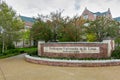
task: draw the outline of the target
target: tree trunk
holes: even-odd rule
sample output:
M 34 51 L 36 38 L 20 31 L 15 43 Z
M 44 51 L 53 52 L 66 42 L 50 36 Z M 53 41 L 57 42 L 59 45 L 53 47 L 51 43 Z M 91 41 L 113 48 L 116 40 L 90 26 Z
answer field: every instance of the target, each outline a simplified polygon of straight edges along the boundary
M 4 38 L 3 39 L 2 48 L 2 52 L 3 54 L 5 50 L 3 49 L 5 49 Z

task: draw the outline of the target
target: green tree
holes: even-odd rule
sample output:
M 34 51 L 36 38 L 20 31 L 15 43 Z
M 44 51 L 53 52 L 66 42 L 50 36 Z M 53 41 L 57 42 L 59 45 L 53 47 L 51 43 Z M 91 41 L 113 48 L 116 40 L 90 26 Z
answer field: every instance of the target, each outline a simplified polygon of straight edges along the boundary
M 23 42 L 23 47 L 25 47 L 26 42 L 28 45 L 31 41 L 30 40 L 30 29 L 25 29 L 21 31 L 21 38 Z
M 36 41 L 36 42 L 40 40 L 44 40 L 45 42 L 49 42 L 47 41 L 51 40 L 52 36 L 51 28 L 50 27 L 47 23 L 48 22 L 46 22 L 39 20 L 40 21 L 36 21 L 32 27 L 31 31 L 31 35 L 32 35 L 34 41 Z
M 82 18 L 77 16 L 74 16 L 72 20 L 72 23 L 76 30 L 75 33 L 75 41 L 77 42 L 78 41 L 82 41 L 85 33 L 84 32 L 84 25 L 86 22 L 87 21 Z
M 60 41 L 64 42 L 69 41 L 67 42 L 74 41 L 75 41 L 76 37 L 76 35 L 75 37 L 76 33 L 75 35 L 76 31 L 75 27 L 68 23 L 67 24 L 63 24 L 65 25 L 63 26 L 58 29 L 58 33 L 60 37 L 58 38 L 59 40 Z
M 114 37 L 117 36 L 119 28 L 118 22 L 115 21 L 109 18 L 104 17 L 100 17 L 98 18 L 94 21 L 89 22 L 90 26 L 86 27 L 86 30 L 88 34 L 94 34 L 96 37 L 96 41 L 101 41 L 106 38 L 108 37 L 112 38 L 116 38 Z
M 58 34 L 58 29 L 62 26 L 64 19 L 62 16 L 62 14 L 64 10 L 58 10 L 55 12 L 51 12 L 50 14 L 51 24 L 50 22 L 51 26 L 51 29 L 53 34 L 52 39 L 52 41 L 56 41 L 55 42 L 58 40 L 59 32 Z
M 84 23 L 87 22 L 80 17 L 74 16 L 76 17 L 74 17 L 71 19 L 67 17 L 64 19 L 63 20 L 62 26 L 58 29 L 60 30 L 58 30 L 61 37 L 58 39 L 61 41 L 73 41 L 78 42 L 76 41 L 81 41 L 84 34 L 84 29 L 83 31 Z
M 47 16 L 39 15 L 38 16 L 36 19 L 36 21 L 33 26 L 31 30 L 31 34 L 33 38 L 33 39 L 36 43 L 38 40 L 44 40 L 45 42 L 52 41 L 57 41 L 58 35 L 58 29 L 61 25 L 62 19 L 63 19 L 61 15 L 62 13 L 62 11 L 57 11 L 55 12 L 51 12 L 50 15 Z
M 15 36 L 19 36 L 19 32 L 21 28 L 22 30 L 23 26 L 23 22 L 20 21 L 17 17 L 15 11 L 4 2 L 3 1 L 0 5 L 0 27 L 1 27 L 3 31 L 1 33 L 2 47 L 2 52 L 4 52 L 4 50 L 5 50 L 12 47 L 13 46 L 14 46 L 13 42 L 19 39 L 18 38 L 18 37 Z

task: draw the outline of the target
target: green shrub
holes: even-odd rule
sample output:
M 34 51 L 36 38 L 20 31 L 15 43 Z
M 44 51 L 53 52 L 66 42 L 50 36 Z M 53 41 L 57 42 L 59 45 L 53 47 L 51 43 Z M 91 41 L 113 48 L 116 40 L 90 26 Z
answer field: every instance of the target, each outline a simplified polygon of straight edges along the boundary
M 7 47 L 7 49 L 15 49 L 15 45 L 13 43 L 9 43 Z
M 11 49 L 7 50 L 3 53 L 0 53 L 0 58 L 4 58 L 17 55 L 23 53 L 27 53 L 31 55 L 37 55 L 37 48 L 17 48 L 15 49 Z
M 120 59 L 120 47 L 116 48 L 113 52 L 111 56 L 112 57 L 116 59 Z
M 0 53 L 2 53 L 2 44 L 0 42 Z
M 37 56 L 38 54 L 38 52 L 36 48 L 32 49 L 26 52 L 30 55 L 33 56 Z

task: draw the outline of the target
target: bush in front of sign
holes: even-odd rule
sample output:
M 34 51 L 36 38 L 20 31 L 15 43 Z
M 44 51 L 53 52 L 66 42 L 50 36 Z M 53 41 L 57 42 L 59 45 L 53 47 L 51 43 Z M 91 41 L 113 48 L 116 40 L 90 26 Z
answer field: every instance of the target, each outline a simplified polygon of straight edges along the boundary
M 111 57 L 116 59 L 120 59 L 120 47 L 117 47 L 113 52 L 111 56 Z

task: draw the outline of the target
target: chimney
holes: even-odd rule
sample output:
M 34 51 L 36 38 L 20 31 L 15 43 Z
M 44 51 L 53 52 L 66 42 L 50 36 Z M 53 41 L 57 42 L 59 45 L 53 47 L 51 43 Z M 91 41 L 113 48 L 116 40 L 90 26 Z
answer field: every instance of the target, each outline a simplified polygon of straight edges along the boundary
M 110 8 L 108 8 L 108 15 L 111 19 L 112 18 L 112 14 L 111 13 Z
M 108 8 L 108 13 L 111 14 L 110 8 Z
M 87 10 L 87 7 L 85 7 L 85 10 Z

